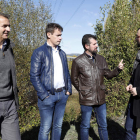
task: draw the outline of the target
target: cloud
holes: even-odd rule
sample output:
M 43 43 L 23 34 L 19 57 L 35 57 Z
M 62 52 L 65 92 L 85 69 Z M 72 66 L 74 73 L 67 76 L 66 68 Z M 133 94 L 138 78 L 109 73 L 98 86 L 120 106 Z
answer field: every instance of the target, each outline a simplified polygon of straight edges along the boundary
M 93 23 L 89 22 L 88 23 L 87 25 L 91 27 L 92 25 L 93 27 Z
M 98 13 L 94 13 L 94 16 L 98 16 Z
M 87 13 L 85 14 L 92 16 L 90 15 L 94 16 L 97 16 L 98 14 L 99 13 L 95 13 L 87 10 L 82 11 L 85 13 Z
M 81 28 L 83 26 L 76 24 L 74 24 L 73 27 L 76 27 Z

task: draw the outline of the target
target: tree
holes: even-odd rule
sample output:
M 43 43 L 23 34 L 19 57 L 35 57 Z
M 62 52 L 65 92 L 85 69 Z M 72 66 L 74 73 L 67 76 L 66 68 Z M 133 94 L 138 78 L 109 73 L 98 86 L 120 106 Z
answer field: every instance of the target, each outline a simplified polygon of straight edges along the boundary
M 111 8 L 108 8 L 109 4 L 105 5 L 101 10 L 102 10 L 103 18 L 100 20 L 98 20 L 95 28 L 95 32 L 97 36 L 99 44 L 100 51 L 99 53 L 103 55 L 106 59 L 110 68 L 113 69 L 117 66 L 120 60 L 123 59 L 125 63 L 125 69 L 121 72 L 119 76 L 110 80 L 109 81 L 105 80 L 106 85 L 108 90 L 107 103 L 110 112 L 120 115 L 125 109 L 130 95 L 126 92 L 125 88 L 129 81 L 132 71 L 133 63 L 136 56 L 137 48 L 135 40 L 135 35 L 137 31 L 137 30 L 140 26 L 140 14 L 139 16 L 140 9 L 140 5 L 139 0 L 115 0 L 115 1 Z M 105 17 L 105 13 L 108 12 L 108 15 L 106 19 Z

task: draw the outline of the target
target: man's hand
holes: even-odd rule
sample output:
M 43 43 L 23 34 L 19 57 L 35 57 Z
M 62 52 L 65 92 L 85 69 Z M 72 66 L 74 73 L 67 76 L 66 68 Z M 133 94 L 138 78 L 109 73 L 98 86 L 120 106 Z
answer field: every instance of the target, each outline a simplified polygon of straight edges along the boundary
M 126 88 L 127 91 L 129 92 L 131 88 L 133 88 L 132 84 L 129 84 Z
M 66 94 L 69 95 L 71 94 L 67 91 Z
M 130 91 L 133 96 L 136 96 L 137 94 L 136 87 L 132 88 L 130 88 Z
M 119 64 L 118 67 L 118 68 L 122 70 L 124 67 L 125 62 L 124 64 L 123 61 L 123 59 L 122 59 Z

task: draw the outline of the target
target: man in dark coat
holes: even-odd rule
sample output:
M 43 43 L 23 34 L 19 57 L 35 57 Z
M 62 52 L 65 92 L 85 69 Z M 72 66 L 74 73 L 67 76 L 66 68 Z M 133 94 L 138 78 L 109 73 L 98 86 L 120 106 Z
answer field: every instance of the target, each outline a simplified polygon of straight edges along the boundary
M 9 17 L 6 15 L 2 13 L 0 13 L 0 129 L 2 136 L 2 140 L 21 140 L 19 128 L 19 123 L 17 110 L 18 108 L 18 102 L 17 87 L 16 80 L 15 67 L 15 63 L 12 48 L 14 46 L 13 42 L 12 44 L 9 38 L 8 40 L 8 35 L 10 31 L 10 26 Z
M 133 67 L 133 70 L 131 78 L 129 84 L 126 88 L 127 91 L 131 93 L 131 94 L 127 110 L 127 116 L 125 126 L 125 140 L 136 140 L 137 130 L 139 127 L 140 129 L 140 62 L 139 64 L 140 60 L 140 50 L 139 50 L 136 57 Z M 140 47 L 140 28 L 139 28 L 137 33 L 136 36 L 137 46 Z

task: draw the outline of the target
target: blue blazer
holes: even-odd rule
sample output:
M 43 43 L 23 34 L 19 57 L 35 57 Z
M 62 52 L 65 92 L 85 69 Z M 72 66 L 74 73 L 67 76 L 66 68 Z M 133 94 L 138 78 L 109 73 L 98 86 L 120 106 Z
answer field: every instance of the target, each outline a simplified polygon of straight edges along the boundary
M 30 75 L 30 79 L 34 87 L 37 92 L 38 98 L 42 100 L 48 96 L 50 95 L 48 94 L 54 94 L 54 68 L 52 52 L 52 47 L 48 46 L 46 42 L 45 44 L 38 48 L 34 50 L 34 51 L 31 58 L 31 64 Z M 72 93 L 71 80 L 67 63 L 67 59 L 66 55 L 64 51 L 60 49 L 60 46 L 58 46 L 59 52 L 60 57 L 62 62 L 64 77 L 65 87 L 68 92 Z

